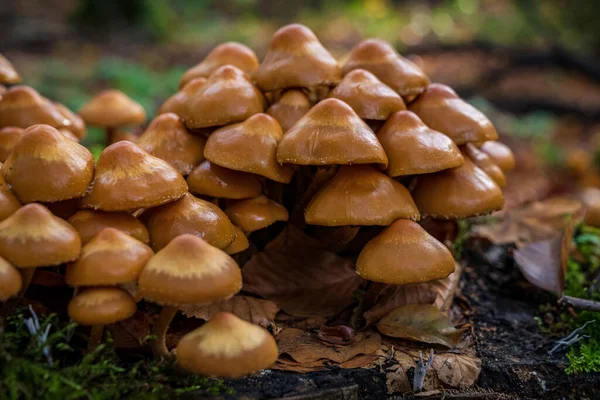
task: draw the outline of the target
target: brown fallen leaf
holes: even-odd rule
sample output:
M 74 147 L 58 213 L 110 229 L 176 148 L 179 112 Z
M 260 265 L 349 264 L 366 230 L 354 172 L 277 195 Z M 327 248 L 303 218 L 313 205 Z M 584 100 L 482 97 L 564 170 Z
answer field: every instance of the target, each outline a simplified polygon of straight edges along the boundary
M 445 384 L 455 388 L 464 389 L 471 387 L 476 381 L 481 371 L 481 359 L 475 356 L 466 354 L 445 353 L 436 354 L 431 367 L 436 371 L 438 379 Z
M 210 320 L 216 314 L 220 312 L 229 312 L 245 320 L 266 328 L 272 325 L 279 308 L 276 304 L 271 301 L 248 296 L 238 295 L 227 300 L 223 300 L 203 305 L 195 305 L 193 304 L 181 306 L 180 309 L 185 316 L 206 320 Z
M 434 305 L 420 304 L 410 304 L 408 305 L 396 308 L 380 320 L 377 326 L 378 330 L 383 334 L 391 337 L 409 339 L 422 342 L 440 344 L 449 347 L 455 347 L 460 341 L 464 330 L 456 329 L 451 323 L 450 319 Z
M 138 310 L 133 316 L 110 326 L 115 348 L 123 348 L 128 349 L 142 347 L 145 343 L 146 339 L 151 333 L 154 322 L 154 318 L 149 315 Z
M 266 246 L 264 251 L 255 255 L 242 269 L 245 292 L 260 296 L 277 304 L 288 314 L 301 317 L 334 316 L 354 301 L 354 293 L 363 281 L 355 272 L 353 261 L 339 256 L 326 250 L 322 244 L 291 225 L 289 225 L 279 236 Z
M 458 262 L 455 262 L 455 271 L 446 278 L 440 280 L 429 282 L 431 289 L 436 293 L 436 297 L 434 305 L 441 311 L 446 312 L 450 309 L 454 298 L 457 293 L 459 283 L 463 268 L 462 264 Z

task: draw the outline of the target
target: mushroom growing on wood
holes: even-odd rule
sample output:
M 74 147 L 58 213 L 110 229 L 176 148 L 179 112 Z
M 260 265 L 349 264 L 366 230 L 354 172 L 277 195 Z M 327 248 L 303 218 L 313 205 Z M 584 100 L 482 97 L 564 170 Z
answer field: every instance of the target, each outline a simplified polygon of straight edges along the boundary
M 312 104 L 308 96 L 300 90 L 295 89 L 285 90 L 278 101 L 273 104 L 265 112 L 275 118 L 279 123 L 283 131 L 286 132 L 311 109 Z
M 0 54 L 0 84 L 5 84 L 9 85 L 16 84 L 21 82 L 21 78 L 20 76 L 11 63 L 6 57 Z
M 250 233 L 267 227 L 278 221 L 287 221 L 289 217 L 287 209 L 281 205 L 263 195 L 254 198 L 237 201 L 228 206 L 225 210 L 231 221 L 245 232 Z
M 147 229 L 142 222 L 132 215 L 125 212 L 107 212 L 95 210 L 80 210 L 68 218 L 68 222 L 77 230 L 84 245 L 88 242 L 99 232 L 105 228 L 115 228 L 127 234 L 144 243 L 149 243 L 149 234 Z
M 501 168 L 495 164 L 489 155 L 476 147 L 471 143 L 467 143 L 464 147 L 464 152 L 477 167 L 478 167 L 494 180 L 498 186 L 503 187 L 506 185 L 506 178 Z
M 4 163 L 12 151 L 14 147 L 21 137 L 24 129 L 17 127 L 5 127 L 0 129 L 0 162 Z
M 189 98 L 205 84 L 207 80 L 206 78 L 196 78 L 191 80 L 176 93 L 169 98 L 162 104 L 157 113 L 158 114 L 173 113 L 181 117 L 185 114 L 185 108 Z
M 260 195 L 262 190 L 261 181 L 257 175 L 225 168 L 206 160 L 195 167 L 187 178 L 189 189 L 194 194 L 218 198 L 233 199 L 241 199 L 255 197 Z
M 59 112 L 53 103 L 43 97 L 34 89 L 28 86 L 22 85 L 18 85 L 10 88 L 2 97 L 0 104 L 0 128 L 9 126 L 25 128 L 38 124 L 46 124 L 56 128 L 68 128 L 72 125 L 72 121 Z
M 508 171 L 514 169 L 515 165 L 515 159 L 514 155 L 508 146 L 504 144 L 497 141 L 487 141 L 482 144 L 480 149 L 484 152 L 488 154 L 495 164 L 499 166 L 503 171 Z
M 224 250 L 227 254 L 231 255 L 239 253 L 249 248 L 249 241 L 245 233 L 238 227 L 234 225 L 234 228 L 236 233 L 234 241 L 228 246 Z

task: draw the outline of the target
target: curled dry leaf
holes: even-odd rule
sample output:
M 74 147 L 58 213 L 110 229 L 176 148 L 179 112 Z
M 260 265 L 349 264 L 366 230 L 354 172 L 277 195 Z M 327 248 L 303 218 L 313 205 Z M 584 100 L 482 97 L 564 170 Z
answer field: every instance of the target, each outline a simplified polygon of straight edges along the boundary
M 180 310 L 188 317 L 192 317 L 205 320 L 210 320 L 216 314 L 220 312 L 228 312 L 254 324 L 259 325 L 266 328 L 272 325 L 279 308 L 276 304 L 270 301 L 242 295 L 238 295 L 226 300 L 217 301 L 209 304 L 199 305 L 192 304 L 180 306 Z
M 482 364 L 480 359 L 472 355 L 451 353 L 440 353 L 435 355 L 432 365 L 432 367 L 436 372 L 438 379 L 445 384 L 455 388 L 464 389 L 468 388 L 476 382 L 481 371 Z
M 323 325 L 317 333 L 318 339 L 325 344 L 329 343 L 335 345 L 348 345 L 352 343 L 356 338 L 356 334 L 354 330 L 350 327 L 344 325 L 332 326 L 327 326 Z
M 280 235 L 267 245 L 264 251 L 255 255 L 242 269 L 244 286 L 242 290 L 275 302 L 288 314 L 301 317 L 332 316 L 338 313 L 354 301 L 353 294 L 363 281 L 355 272 L 354 263 L 326 250 L 322 244 L 291 225 L 289 225 Z
M 380 320 L 377 326 L 378 330 L 383 334 L 391 337 L 409 339 L 422 342 L 440 344 L 449 347 L 455 347 L 460 341 L 464 330 L 455 329 L 448 317 L 435 306 L 426 304 L 411 304 L 396 308 Z

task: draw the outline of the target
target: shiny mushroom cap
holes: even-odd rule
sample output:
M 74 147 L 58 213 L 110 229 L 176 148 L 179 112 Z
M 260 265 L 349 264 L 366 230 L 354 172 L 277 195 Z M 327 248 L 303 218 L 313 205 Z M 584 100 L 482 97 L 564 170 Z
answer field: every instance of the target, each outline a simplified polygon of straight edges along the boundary
M 463 163 L 463 157 L 457 145 L 447 136 L 428 127 L 413 113 L 409 111 L 400 111 L 391 115 L 382 128 L 376 133 L 389 159 L 387 174 L 392 177 L 430 173 L 459 166 Z
M 261 92 L 254 86 L 247 75 L 236 67 L 230 65 L 226 65 L 219 68 L 211 74 L 206 83 L 193 93 L 189 95 L 182 115 L 188 128 L 193 130 L 201 128 L 220 126 L 242 121 L 253 115 L 264 111 L 265 99 Z
M 584 218 L 584 222 L 585 224 L 596 228 L 600 228 L 600 201 L 598 201 L 591 205 L 586 211 Z
M 21 204 L 6 183 L 0 173 L 0 222 L 7 218 L 20 208 Z M 0 168 L 3 166 L 0 164 Z
M 18 268 L 32 268 L 58 265 L 75 260 L 79 255 L 81 248 L 81 240 L 75 229 L 65 221 L 55 216 L 44 206 L 34 203 L 23 206 L 6 219 L 0 223 L 0 255 Z
M 285 91 L 277 102 L 271 105 L 266 112 L 278 121 L 283 131 L 286 132 L 311 109 L 312 104 L 308 96 L 303 91 L 295 89 L 291 89 Z
M 506 178 L 501 168 L 495 164 L 489 155 L 476 147 L 471 143 L 467 143 L 464 147 L 464 151 L 467 157 L 478 167 L 494 180 L 498 186 L 503 187 L 506 185 Z
M 17 295 L 21 291 L 23 282 L 21 275 L 17 269 L 11 264 L 7 261 L 4 258 L 0 257 L 0 302 L 5 302 L 10 298 Z
M 125 212 L 108 212 L 96 210 L 80 210 L 68 218 L 68 222 L 77 230 L 81 238 L 83 244 L 87 243 L 99 232 L 105 228 L 115 228 L 127 234 L 144 243 L 149 243 L 149 234 L 147 229 L 142 222 L 132 215 Z
M 388 160 L 383 148 L 370 128 L 347 104 L 337 99 L 326 99 L 316 105 L 290 129 L 285 134 L 278 147 L 277 156 L 278 162 L 282 164 L 313 165 L 379 164 L 387 166 Z
M 20 139 L 3 165 L 1 172 L 6 182 L 12 189 L 20 200 L 25 203 L 38 201 L 43 202 L 55 202 L 83 196 L 86 192 L 92 180 L 94 171 L 94 158 L 90 151 L 83 146 L 66 138 L 50 125 L 34 125 L 23 132 Z
M 341 77 L 341 69 L 334 58 L 322 45 L 314 33 L 308 27 L 298 24 L 291 24 L 283 27 L 274 33 L 266 55 L 253 77 L 260 89 L 267 92 L 289 88 L 313 88 L 317 86 L 332 86 L 338 83 Z
M 425 282 L 445 278 L 454 271 L 455 267 L 454 259 L 450 251 L 441 243 L 429 234 L 418 224 L 409 220 L 397 220 L 365 245 L 358 258 L 356 266 L 357 272 L 364 279 L 376 282 L 397 285 L 402 285 Z
M 191 80 L 176 93 L 170 97 L 162 104 L 157 113 L 158 114 L 168 113 L 171 112 L 181 117 L 185 114 L 185 109 L 188 98 L 201 88 L 207 82 L 207 78 L 196 78 Z
M 239 253 L 249 248 L 249 242 L 247 237 L 243 231 L 238 227 L 234 225 L 234 228 L 236 232 L 235 240 L 227 247 L 224 250 L 226 253 L 231 255 Z
M 398 218 L 419 220 L 419 212 L 409 192 L 403 185 L 368 165 L 356 165 L 354 166 L 342 166 L 337 173 L 312 199 L 305 211 L 305 219 L 308 224 L 330 226 L 389 225 Z
M 259 66 L 258 58 L 251 48 L 236 42 L 227 42 L 217 46 L 205 57 L 203 61 L 185 72 L 180 81 L 179 87 L 182 88 L 188 84 L 191 80 L 198 78 L 208 78 L 215 70 L 224 65 L 231 65 L 236 67 L 250 76 Z
M 86 127 L 85 123 L 81 117 L 73 112 L 67 107 L 61 103 L 55 102 L 54 106 L 59 113 L 66 119 L 71 122 L 62 128 L 63 129 L 68 130 L 78 138 L 77 142 L 78 141 L 86 136 Z
M 119 90 L 109 89 L 101 92 L 94 97 L 79 110 L 79 113 L 85 122 L 91 125 L 110 128 L 143 124 L 146 120 L 146 114 L 142 106 L 138 103 Z
M 200 375 L 233 378 L 240 377 L 267 368 L 277 360 L 278 354 L 277 344 L 269 332 L 263 328 L 245 321 L 229 313 L 219 313 L 201 327 L 185 335 L 178 343 L 176 353 L 177 363 L 185 370 Z
M 281 166 L 277 160 L 277 148 L 283 137 L 283 132 L 278 122 L 272 117 L 263 113 L 259 113 L 252 116 L 243 122 L 221 128 L 212 133 L 208 139 L 204 151 L 204 156 L 211 162 L 220 166 L 235 170 L 257 174 L 282 183 L 290 183 L 294 170 L 290 165 Z
M 255 197 L 260 195 L 262 188 L 260 178 L 256 175 L 250 173 L 233 170 L 225 168 L 206 160 L 193 169 L 187 179 L 190 192 L 199 195 L 218 198 L 235 199 L 241 199 Z
M 27 128 L 36 124 L 46 124 L 56 128 L 69 127 L 74 123 L 59 112 L 53 103 L 43 97 L 34 89 L 28 86 L 20 85 L 10 88 L 2 97 L 0 104 L 0 127 L 12 126 L 14 127 Z
M 7 84 L 9 85 L 16 84 L 22 81 L 20 76 L 11 63 L 6 57 L 0 54 L 0 84 Z
M 358 43 L 351 51 L 348 59 L 343 67 L 343 74 L 346 75 L 351 71 L 357 69 L 364 69 L 374 74 L 378 79 L 404 97 L 418 94 L 424 91 L 429 83 L 428 77 L 412 62 L 398 54 L 396 50 L 388 43 L 382 40 L 376 39 L 367 39 Z
M 83 325 L 106 325 L 115 323 L 130 318 L 136 312 L 137 308 L 135 300 L 124 290 L 114 287 L 102 287 L 100 288 L 91 288 L 85 289 L 77 294 L 70 302 L 68 306 L 68 315 L 74 322 Z
M 412 192 L 413 198 L 422 216 L 429 216 L 442 219 L 459 219 L 482 215 L 501 209 L 504 203 L 504 198 L 500 187 L 486 174 L 465 157 L 464 162 L 461 166 L 432 174 L 421 175 L 415 188 Z
M 188 189 L 184 179 L 169 163 L 149 154 L 133 143 L 128 141 L 120 141 L 109 146 L 103 150 L 99 157 L 91 190 L 82 200 L 82 207 L 111 211 L 125 211 L 153 207 L 173 201 L 184 195 Z
M 137 145 L 152 155 L 166 161 L 170 164 L 184 176 L 189 174 L 194 167 L 205 159 L 203 155 L 206 140 L 204 137 L 192 135 L 186 128 L 180 117 L 172 113 L 168 113 L 160 115 L 153 120 L 145 131 L 136 142 Z
M 242 200 L 236 202 L 227 207 L 225 211 L 233 223 L 242 229 L 244 232 L 249 233 L 265 228 L 278 221 L 287 221 L 289 217 L 288 211 L 285 207 L 263 195 L 254 198 Z
M 140 295 L 150 301 L 162 304 L 173 304 L 177 305 L 195 303 L 203 303 L 228 298 L 239 292 L 242 286 L 242 279 L 241 272 L 236 262 L 223 251 L 212 246 L 197 236 L 186 234 L 175 237 L 169 244 L 159 251 L 148 261 L 139 278 Z
M 337 86 L 330 92 L 329 97 L 340 99 L 349 105 L 357 114 L 361 119 L 376 120 L 386 120 L 392 113 L 406 109 L 403 99 L 392 89 L 383 83 L 371 73 L 362 69 L 355 69 L 346 74 L 338 86 Z
M 176 237 L 183 234 L 191 234 L 200 237 L 212 246 L 222 249 L 230 245 L 235 240 L 235 229 L 228 217 L 219 207 L 212 203 L 195 197 L 188 193 L 177 201 L 155 208 L 144 213 L 142 217 L 146 222 L 150 235 L 152 249 L 156 251 L 160 250 Z
M 24 130 L 18 127 L 5 127 L 0 129 L 0 162 L 4 163 L 12 151 L 14 147 L 21 137 Z
M 497 141 L 486 141 L 481 146 L 480 150 L 488 154 L 495 164 L 499 167 L 504 171 L 508 171 L 515 168 L 515 158 L 513 153 L 509 147 L 504 144 Z
M 432 129 L 436 130 L 448 136 L 458 145 L 470 142 L 482 142 L 490 140 L 496 140 L 498 136 L 494 126 L 484 114 L 458 96 L 455 91 L 446 85 L 434 83 L 428 86 L 424 93 L 409 105 L 409 109 L 420 117 L 423 122 Z

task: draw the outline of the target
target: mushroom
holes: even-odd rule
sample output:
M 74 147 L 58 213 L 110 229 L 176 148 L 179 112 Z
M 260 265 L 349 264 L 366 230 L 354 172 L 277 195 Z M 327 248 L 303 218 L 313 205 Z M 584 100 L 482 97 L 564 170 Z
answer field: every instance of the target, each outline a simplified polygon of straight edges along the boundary
M 94 210 L 80 210 L 68 218 L 68 222 L 76 229 L 80 236 L 83 244 L 87 243 L 99 232 L 105 228 L 114 228 L 119 230 L 146 244 L 149 243 L 149 234 L 147 229 L 142 222 L 132 215 L 125 212 L 109 212 Z
M 165 101 L 158 110 L 157 114 L 167 113 L 171 112 L 181 117 L 185 114 L 185 107 L 189 97 L 191 96 L 205 84 L 207 80 L 206 78 L 196 78 L 191 80 L 176 93 Z
M 44 98 L 34 89 L 28 86 L 21 85 L 12 87 L 3 95 L 0 104 L 0 128 L 10 126 L 14 127 L 27 128 L 36 124 L 46 124 L 56 128 L 69 128 L 73 122 L 60 113 L 52 102 Z
M 262 190 L 260 178 L 256 175 L 250 173 L 238 171 L 222 167 L 207 160 L 206 160 L 194 168 L 187 178 L 189 189 L 194 194 L 218 198 L 233 199 L 241 199 L 255 197 L 260 195 Z
M 9 85 L 16 84 L 21 82 L 21 78 L 16 70 L 9 60 L 4 56 L 0 53 L 0 84 L 5 84 Z
M 17 210 L 21 207 L 21 204 L 10 189 L 0 174 L 0 221 L 4 220 L 14 213 Z M 2 166 L 0 162 L 0 170 Z
M 11 186 L 19 200 L 25 203 L 34 202 L 55 202 L 80 197 L 85 194 L 92 180 L 94 169 L 94 158 L 89 150 L 77 143 L 67 139 L 51 126 L 45 125 L 35 125 L 26 129 L 3 165 L 1 172 L 7 184 Z
M 418 224 L 410 220 L 400 219 L 393 223 L 365 245 L 356 262 L 356 268 L 358 275 L 367 280 L 377 282 L 396 285 L 402 285 L 425 282 L 445 278 L 455 270 L 454 258 L 448 248 L 431 236 Z
M 152 155 L 166 161 L 170 164 L 181 174 L 185 176 L 189 174 L 193 168 L 195 166 L 204 160 L 203 152 L 206 141 L 204 137 L 192 135 L 186 128 L 182 121 L 176 114 L 170 113 L 166 113 L 160 115 L 153 120 L 145 131 L 136 142 L 137 145 Z
M 287 183 L 291 181 L 294 170 L 290 165 L 283 166 L 278 163 L 277 156 L 278 145 L 283 137 L 283 132 L 278 122 L 272 117 L 263 113 L 259 113 L 252 116 L 243 122 L 221 128 L 212 133 L 208 139 L 204 151 L 204 155 L 210 162 L 230 169 L 257 174 L 281 183 Z
M 488 154 L 495 164 L 499 166 L 503 171 L 508 171 L 514 169 L 515 165 L 515 159 L 514 155 L 508 146 L 504 144 L 497 141 L 486 141 L 481 146 L 480 150 Z
M 21 292 L 23 284 L 21 275 L 15 267 L 7 261 L 4 258 L 0 257 L 0 302 L 6 302 L 8 299 L 17 295 Z
M 503 187 L 506 185 L 506 179 L 504 174 L 501 168 L 495 164 L 489 155 L 476 147 L 471 143 L 467 143 L 464 147 L 464 152 L 477 167 L 478 167 L 494 180 L 498 186 Z
M 59 129 L 58 128 L 58 132 L 64 136 L 66 138 L 70 140 L 78 143 L 80 142 L 80 138 L 77 136 L 71 131 L 67 129 L 63 128 Z
M 600 228 L 600 201 L 593 203 L 586 211 L 584 218 L 584 222 L 585 224 L 596 228 Z
M 156 339 L 152 348 L 157 356 L 167 356 L 169 352 L 165 344 L 165 335 L 169 325 L 177 312 L 177 306 L 185 304 L 205 303 L 228 298 L 239 292 L 242 286 L 242 279 L 241 272 L 236 262 L 223 251 L 212 246 L 197 236 L 185 234 L 173 239 L 169 244 L 152 256 L 143 269 L 139 279 L 140 295 L 147 300 L 161 304 L 163 308 L 155 326 Z
M 229 313 L 222 312 L 217 314 L 201 327 L 185 335 L 178 344 L 176 354 L 177 363 L 185 370 L 200 375 L 233 378 L 239 377 L 259 371 L 272 365 L 278 359 L 278 350 L 276 342 L 269 332 L 263 328 L 245 321 Z
M 54 101 L 54 105 L 57 111 L 65 118 L 71 122 L 70 124 L 63 129 L 68 131 L 77 138 L 77 142 L 78 141 L 86 137 L 86 127 L 85 123 L 81 117 L 70 110 L 69 108 L 62 104 Z
M 238 227 L 234 225 L 235 234 L 235 238 L 233 242 L 228 246 L 224 250 L 227 254 L 232 255 L 239 253 L 249 248 L 249 242 L 247 237 L 243 231 Z
M 279 123 L 283 131 L 286 132 L 311 109 L 312 104 L 308 96 L 300 90 L 295 89 L 285 90 L 278 101 L 273 104 L 265 112 L 275 118 Z
M 231 65 L 236 67 L 245 73 L 250 75 L 258 68 L 259 64 L 258 60 L 255 54 L 251 49 L 244 45 L 236 42 L 227 42 L 217 46 L 205 57 L 203 61 L 185 72 L 180 81 L 179 87 L 183 89 L 191 80 L 199 78 L 208 78 L 215 70 L 224 65 Z
M 24 129 L 17 127 L 5 127 L 0 129 L 0 162 L 4 163 L 12 151 L 14 147 L 21 137 Z
M 121 141 L 108 146 L 99 156 L 91 189 L 82 199 L 81 207 L 110 211 L 127 211 L 158 206 L 181 198 L 187 191 L 187 185 L 183 177 L 167 162 L 151 155 L 130 141 Z
M 267 227 L 278 221 L 286 221 L 290 218 L 287 209 L 281 205 L 263 195 L 254 198 L 237 201 L 228 206 L 225 210 L 231 221 L 245 232 L 250 233 Z

